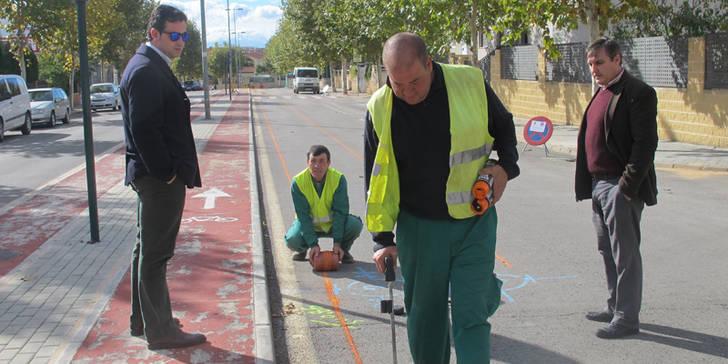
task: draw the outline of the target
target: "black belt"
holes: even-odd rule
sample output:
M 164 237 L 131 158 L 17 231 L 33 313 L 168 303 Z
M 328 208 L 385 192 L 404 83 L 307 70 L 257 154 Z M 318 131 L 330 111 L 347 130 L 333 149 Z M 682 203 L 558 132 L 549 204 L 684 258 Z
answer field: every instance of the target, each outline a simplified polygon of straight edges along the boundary
M 621 177 L 620 175 L 612 174 L 598 174 L 592 173 L 591 175 L 593 180 L 608 180 L 617 179 Z

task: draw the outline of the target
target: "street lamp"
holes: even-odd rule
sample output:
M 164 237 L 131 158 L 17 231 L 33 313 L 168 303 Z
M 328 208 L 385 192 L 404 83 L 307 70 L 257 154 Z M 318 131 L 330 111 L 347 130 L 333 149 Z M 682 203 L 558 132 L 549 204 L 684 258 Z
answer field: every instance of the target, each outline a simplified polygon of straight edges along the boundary
M 89 217 L 90 221 L 90 239 L 88 243 L 100 242 L 96 187 L 95 172 L 95 157 L 93 145 L 93 136 L 92 121 L 90 111 L 90 107 L 88 59 L 88 47 L 86 27 L 86 5 L 88 0 L 75 0 L 77 11 L 80 76 L 80 82 L 83 116 L 84 143 L 86 166 Z
M 229 0 L 227 0 L 227 6 L 226 10 L 227 12 L 228 34 L 228 61 L 229 67 L 228 82 L 229 100 L 232 101 L 232 78 L 231 80 L 232 73 L 232 69 L 231 44 L 230 21 L 230 16 Z
M 239 61 L 238 36 L 237 38 L 238 33 L 236 28 L 237 20 L 237 16 L 236 18 L 237 11 L 245 11 L 248 9 L 242 8 L 233 8 L 234 24 L 233 34 L 235 34 L 236 41 L 235 46 L 236 50 L 235 57 L 235 71 L 236 87 L 240 87 L 239 82 L 239 74 L 240 70 L 239 65 Z M 241 32 L 244 33 L 246 32 Z

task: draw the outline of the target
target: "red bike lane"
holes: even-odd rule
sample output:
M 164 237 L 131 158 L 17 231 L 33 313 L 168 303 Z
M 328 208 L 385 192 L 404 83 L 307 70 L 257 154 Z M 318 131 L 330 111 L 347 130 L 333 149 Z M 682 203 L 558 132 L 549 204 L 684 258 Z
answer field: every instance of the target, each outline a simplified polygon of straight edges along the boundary
M 184 331 L 205 333 L 209 342 L 195 347 L 170 350 L 151 351 L 146 349 L 146 341 L 142 338 L 131 337 L 129 333 L 130 292 L 129 271 L 125 276 L 99 319 L 74 357 L 74 362 L 124 362 L 128 363 L 157 362 L 253 363 L 255 350 L 252 295 L 253 277 L 250 234 L 250 188 L 248 95 L 242 95 L 235 98 L 199 156 L 203 187 L 188 191 L 183 219 L 174 256 L 169 263 L 167 277 L 174 315 L 182 321 Z

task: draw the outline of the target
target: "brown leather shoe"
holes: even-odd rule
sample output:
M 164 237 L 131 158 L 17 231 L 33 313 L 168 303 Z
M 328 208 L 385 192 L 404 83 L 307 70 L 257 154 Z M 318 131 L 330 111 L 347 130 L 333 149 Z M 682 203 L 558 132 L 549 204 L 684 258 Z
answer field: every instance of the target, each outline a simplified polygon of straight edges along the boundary
M 179 348 L 197 345 L 206 342 L 206 337 L 202 334 L 198 334 L 186 333 L 178 329 L 175 329 L 167 335 L 159 338 L 152 339 L 148 339 L 148 349 L 152 350 L 174 348 Z

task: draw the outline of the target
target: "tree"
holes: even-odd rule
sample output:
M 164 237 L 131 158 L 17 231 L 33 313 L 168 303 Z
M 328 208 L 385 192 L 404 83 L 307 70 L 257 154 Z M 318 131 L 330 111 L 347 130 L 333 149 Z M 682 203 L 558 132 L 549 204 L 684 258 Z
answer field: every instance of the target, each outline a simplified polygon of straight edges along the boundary
M 680 3 L 666 0 L 656 0 L 644 11 L 629 11 L 624 20 L 614 26 L 611 31 L 614 37 L 624 39 L 639 37 L 660 35 L 670 37 L 682 36 L 695 37 L 728 30 L 728 2 L 719 0 L 684 0 Z
M 527 33 L 535 29 L 542 32 L 544 49 L 549 57 L 557 59 L 560 55 L 555 46 L 555 41 L 550 33 L 552 28 L 569 31 L 577 28 L 580 21 L 589 27 L 590 40 L 593 41 L 600 37 L 607 29 L 609 24 L 618 22 L 626 17 L 629 11 L 640 11 L 648 8 L 651 2 L 650 0 L 624 0 L 617 2 L 610 0 L 501 0 L 504 12 L 503 16 L 498 19 L 493 29 L 503 34 L 502 40 L 506 44 L 511 44 L 517 41 L 523 33 Z
M 172 62 L 172 68 L 177 76 L 186 79 L 201 79 L 202 75 L 202 67 L 201 50 L 202 52 L 201 35 L 194 22 L 187 20 L 187 30 L 189 37 L 181 54 L 181 55 Z

